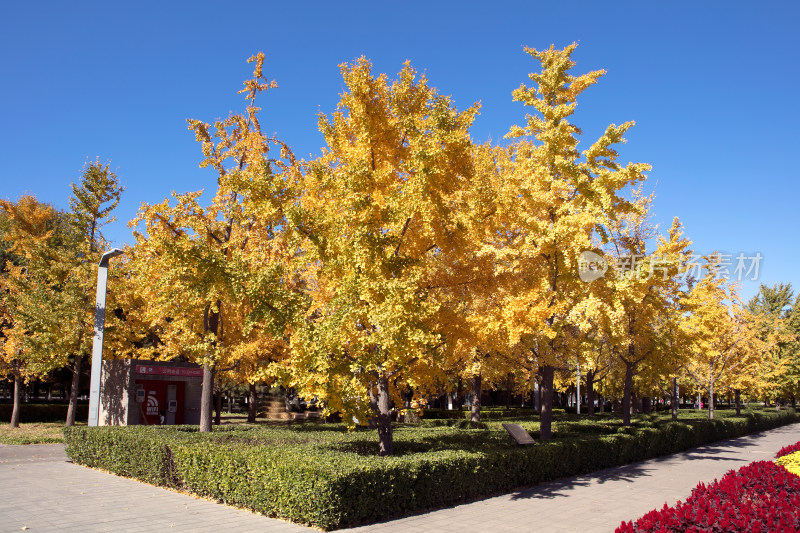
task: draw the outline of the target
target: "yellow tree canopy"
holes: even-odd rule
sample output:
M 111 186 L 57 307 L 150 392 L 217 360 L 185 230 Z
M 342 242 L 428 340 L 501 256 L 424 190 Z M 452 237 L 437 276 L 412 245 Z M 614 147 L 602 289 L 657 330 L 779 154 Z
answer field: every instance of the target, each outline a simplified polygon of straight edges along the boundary
M 311 305 L 292 346 L 293 366 L 299 388 L 328 402 L 328 408 L 356 415 L 361 422 L 372 415 L 375 407 L 368 399 L 377 395 L 378 381 L 389 382 L 386 392 L 400 402 L 400 393 L 411 387 L 417 391 L 436 379 L 443 339 L 440 330 L 449 317 L 442 313 L 439 295 L 459 272 L 454 258 L 461 258 L 464 244 L 460 206 L 472 172 L 471 141 L 467 131 L 477 111 L 476 105 L 461 113 L 406 62 L 396 80 L 373 74 L 370 62 L 363 58 L 341 67 L 346 89 L 333 116 L 320 115 L 319 126 L 327 145 L 320 157 L 304 165 L 302 210 L 294 224 L 307 236 L 305 247 Z
M 651 370 L 651 376 L 645 376 L 639 383 L 646 384 L 649 378 L 674 368 L 673 358 L 676 354 L 665 345 L 671 320 L 681 307 L 683 280 L 681 276 L 691 253 L 689 249 L 690 242 L 685 236 L 680 221 L 675 217 L 667 235 L 656 235 L 656 229 L 648 221 L 648 211 L 652 197 L 644 196 L 637 190 L 633 192 L 635 209 L 618 217 L 609 227 L 611 239 L 607 248 L 608 271 L 602 279 L 591 283 L 596 289 L 602 304 L 592 309 L 603 332 L 604 337 L 620 362 L 623 372 L 623 424 L 630 424 L 630 405 L 634 384 L 634 376 L 645 369 Z M 655 248 L 648 251 L 648 243 L 655 237 Z M 652 384 L 641 392 L 652 393 Z
M 283 206 L 293 201 L 281 157 L 291 155 L 286 146 L 262 133 L 254 98 L 261 92 L 278 86 L 263 75 L 263 53 L 249 58 L 255 65 L 253 78 L 245 82 L 246 113 L 232 115 L 211 125 L 198 120 L 189 120 L 189 128 L 193 130 L 205 156 L 200 166 L 216 169 L 218 187 L 207 206 L 201 201 L 203 191 L 187 192 L 153 205 L 143 205 L 131 226 L 142 226 L 143 231 L 136 231 L 130 273 L 136 300 L 128 311 L 139 315 L 134 320 L 157 337 L 157 343 L 144 346 L 151 354 L 167 359 L 182 355 L 211 369 L 222 363 L 248 373 L 240 378 L 254 381 L 264 369 L 243 362 L 284 354 L 274 346 L 285 341 L 290 321 L 300 300 L 290 268 L 295 252 L 284 238 L 287 226 Z M 271 158 L 271 148 L 280 147 L 280 158 Z
M 65 222 L 65 216 L 48 205 L 41 203 L 33 196 L 23 196 L 16 203 L 0 199 L 0 205 L 6 222 L 2 237 L 16 260 L 9 260 L 1 268 L 0 289 L 5 345 L 1 356 L 7 364 L 15 360 L 16 369 L 28 376 L 39 376 L 66 364 L 66 358 L 78 346 L 86 344 L 80 325 L 82 314 L 90 312 L 75 297 L 74 287 L 82 277 L 75 272 L 77 265 L 68 259 L 74 258 L 75 244 Z
M 749 313 L 743 308 L 737 293 L 737 287 L 718 275 L 719 255 L 713 254 L 706 258 L 706 273 L 690 291 L 688 305 L 690 312 L 683 324 L 686 333 L 691 339 L 691 351 L 685 365 L 686 372 L 709 396 L 709 416 L 713 418 L 713 397 L 717 388 L 735 373 L 741 372 L 747 367 L 755 354 L 754 336 L 750 324 Z
M 578 277 L 578 263 L 581 252 L 593 249 L 593 237 L 605 234 L 604 227 L 617 216 L 632 209 L 631 203 L 620 194 L 622 190 L 641 181 L 649 167 L 643 164 L 619 165 L 613 145 L 623 141 L 623 133 L 634 124 L 610 125 L 601 137 L 582 153 L 577 148 L 580 129 L 568 121 L 577 106 L 576 97 L 603 75 L 603 70 L 575 76 L 570 73 L 575 64 L 570 57 L 577 46 L 573 44 L 560 51 L 552 47 L 543 51 L 527 48 L 527 52 L 542 65 L 542 70 L 529 76 L 534 83 L 532 87 L 522 86 L 513 92 L 514 99 L 536 110 L 537 114 L 528 114 L 525 127 L 512 127 L 508 137 L 516 139 L 501 164 L 503 172 L 496 223 L 498 239 L 494 246 L 498 267 L 516 274 L 507 278 L 511 286 L 504 291 L 503 318 L 509 330 L 508 339 L 526 339 L 529 346 L 536 347 L 542 365 L 560 364 L 565 355 L 562 348 L 570 337 L 568 315 L 586 294 L 586 286 Z
M 800 323 L 800 298 L 793 295 L 791 284 L 781 284 L 770 287 L 762 284 L 757 295 L 749 301 L 747 307 L 750 312 L 749 321 L 755 337 L 757 357 L 750 375 L 739 388 L 745 388 L 771 400 L 777 400 L 782 397 L 797 396 L 800 385 L 800 359 L 798 355 Z
M 634 124 L 610 125 L 601 137 L 582 153 L 578 149 L 580 129 L 569 121 L 577 106 L 577 97 L 605 73 L 599 70 L 576 76 L 570 73 L 575 64 L 571 57 L 577 45 L 573 44 L 561 50 L 552 46 L 544 51 L 526 47 L 526 52 L 541 64 L 541 71 L 529 74 L 533 86 L 522 85 L 513 92 L 513 98 L 535 111 L 526 116 L 526 125 L 512 127 L 508 135 L 514 142 L 506 149 L 495 154 L 500 176 L 494 192 L 496 200 L 495 215 L 486 220 L 493 225 L 483 249 L 493 253 L 499 292 L 503 297 L 499 319 L 507 330 L 504 336 L 513 346 L 522 341 L 528 352 L 518 351 L 526 360 L 522 361 L 527 367 L 532 363 L 542 371 L 543 401 L 543 422 L 539 430 L 543 439 L 549 439 L 553 372 L 556 367 L 572 366 L 579 341 L 575 333 L 579 327 L 570 317 L 590 292 L 579 276 L 579 262 L 582 252 L 593 249 L 597 237 L 606 238 L 608 224 L 620 215 L 634 209 L 622 191 L 644 180 L 648 165 L 635 163 L 620 165 L 614 145 L 623 141 L 623 134 Z

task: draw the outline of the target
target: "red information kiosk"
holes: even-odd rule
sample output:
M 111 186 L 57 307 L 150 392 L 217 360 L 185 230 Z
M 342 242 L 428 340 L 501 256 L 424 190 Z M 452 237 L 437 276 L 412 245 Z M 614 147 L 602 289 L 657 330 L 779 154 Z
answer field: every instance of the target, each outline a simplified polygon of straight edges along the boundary
M 202 377 L 204 371 L 200 368 L 169 367 L 146 365 L 135 365 L 137 400 L 140 409 L 141 421 L 148 425 L 168 425 L 183 424 L 183 414 L 185 406 L 185 381 L 168 379 L 178 377 Z M 159 376 L 163 379 L 144 379 L 144 377 Z
M 108 360 L 103 362 L 103 371 L 101 391 L 100 425 L 165 425 L 198 424 L 203 369 L 199 366 L 180 362 L 160 362 L 133 360 Z

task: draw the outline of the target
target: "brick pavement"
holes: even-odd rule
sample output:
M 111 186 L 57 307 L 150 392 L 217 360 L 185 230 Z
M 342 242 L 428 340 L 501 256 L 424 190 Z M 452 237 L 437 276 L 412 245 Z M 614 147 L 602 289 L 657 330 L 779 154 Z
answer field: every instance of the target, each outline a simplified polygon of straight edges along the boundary
M 190 531 L 290 533 L 315 530 L 175 492 L 68 463 L 63 445 L 0 446 L 0 485 L 4 494 L 0 499 L 0 532 L 18 532 L 22 530 L 33 532 L 186 532 Z
M 800 423 L 687 451 L 683 453 L 540 485 L 529 489 L 471 503 L 350 530 L 354 532 L 443 532 L 473 530 L 498 531 L 611 532 L 623 520 L 635 519 L 651 509 L 686 498 L 699 481 L 709 481 L 754 460 L 771 459 L 782 446 L 800 441 Z M 98 532 L 183 531 L 242 532 L 257 531 L 281 533 L 314 530 L 67 463 L 62 445 L 0 446 L 0 485 L 4 488 L 0 502 L 0 531 L 75 531 Z

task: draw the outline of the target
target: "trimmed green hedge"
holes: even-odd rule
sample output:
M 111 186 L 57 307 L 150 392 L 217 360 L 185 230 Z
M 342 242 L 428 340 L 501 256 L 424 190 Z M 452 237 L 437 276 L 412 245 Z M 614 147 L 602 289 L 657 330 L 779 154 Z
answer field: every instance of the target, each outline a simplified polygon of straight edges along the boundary
M 487 408 L 485 407 L 481 409 L 481 421 L 514 418 L 533 416 L 537 414 L 535 408 L 513 408 L 509 409 L 501 408 Z M 451 410 L 436 408 L 423 409 L 421 418 L 429 420 L 450 419 L 459 420 L 472 417 L 469 409 L 455 409 Z
M 66 420 L 68 404 L 64 403 L 36 404 L 32 403 L 20 403 L 20 422 L 25 423 L 52 422 L 62 422 Z M 13 409 L 13 404 L 5 404 L 0 404 L 0 422 L 10 422 L 11 416 Z M 77 404 L 76 421 L 86 421 L 88 418 L 88 403 Z
M 228 426 L 203 435 L 194 427 L 65 427 L 67 453 L 75 462 L 160 485 L 182 489 L 262 513 L 329 530 L 382 520 L 428 509 L 450 505 L 559 478 L 572 476 L 680 451 L 700 445 L 798 421 L 795 411 L 777 412 L 750 412 L 740 417 L 672 422 L 654 415 L 641 418 L 635 427 L 623 428 L 613 417 L 570 418 L 557 422 L 553 441 L 517 448 L 496 421 L 488 424 L 489 429 L 459 429 L 443 426 L 398 426 L 395 431 L 395 457 L 378 458 L 375 431 L 361 430 L 344 432 L 341 425 L 310 425 L 283 427 Z M 539 426 L 537 421 L 517 420 L 530 431 Z

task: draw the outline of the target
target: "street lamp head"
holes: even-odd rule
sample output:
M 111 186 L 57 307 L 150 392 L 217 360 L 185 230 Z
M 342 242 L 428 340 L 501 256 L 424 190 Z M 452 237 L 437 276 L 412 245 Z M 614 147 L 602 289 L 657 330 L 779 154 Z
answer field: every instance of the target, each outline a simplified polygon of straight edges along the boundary
M 114 248 L 104 253 L 100 261 L 100 266 L 107 266 L 110 258 L 116 257 L 125 253 L 120 249 Z

